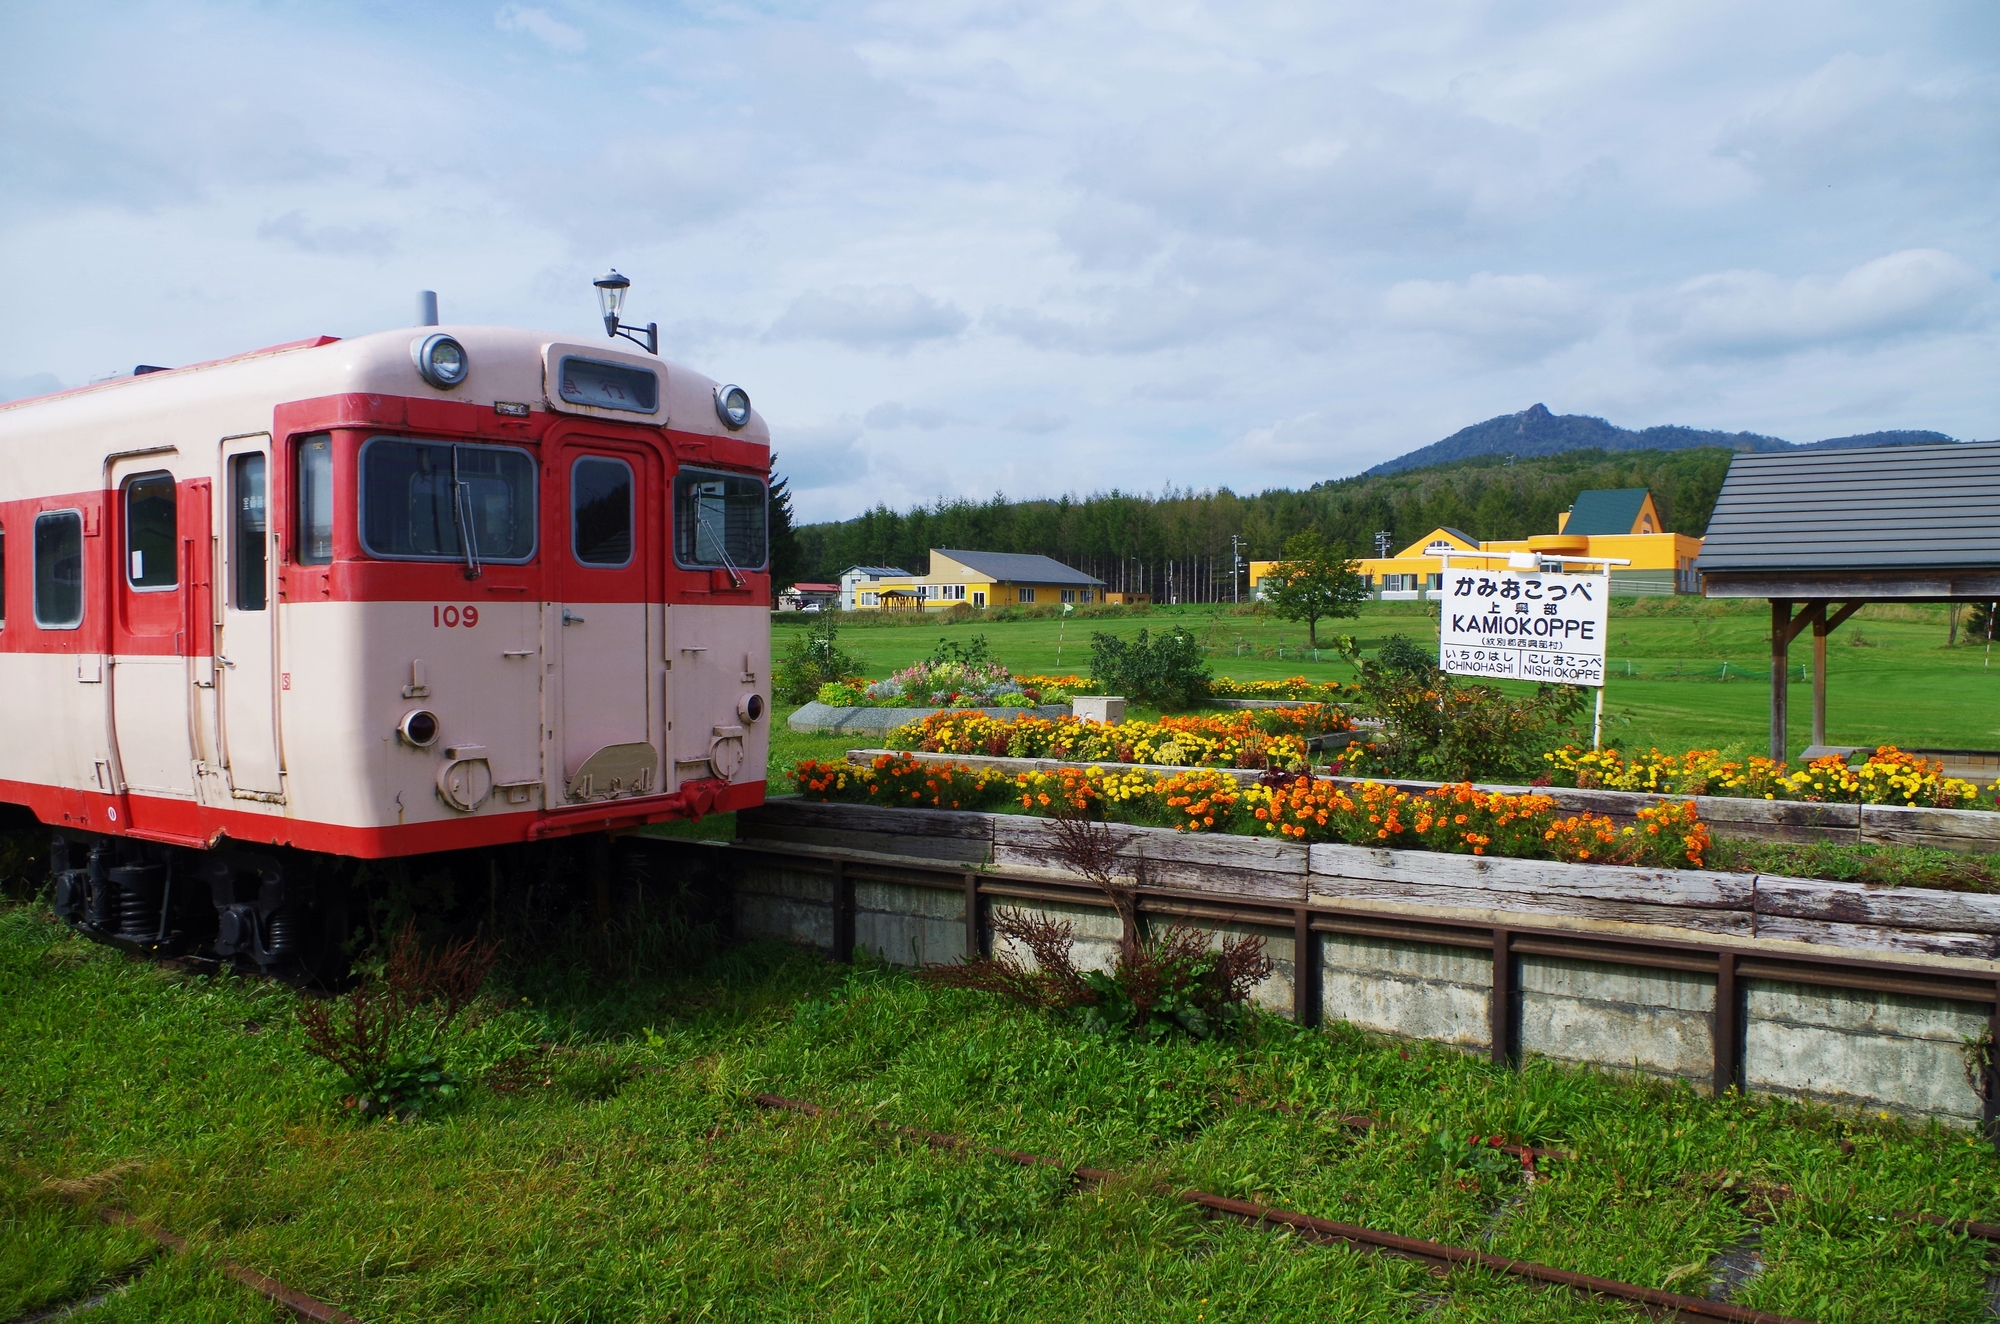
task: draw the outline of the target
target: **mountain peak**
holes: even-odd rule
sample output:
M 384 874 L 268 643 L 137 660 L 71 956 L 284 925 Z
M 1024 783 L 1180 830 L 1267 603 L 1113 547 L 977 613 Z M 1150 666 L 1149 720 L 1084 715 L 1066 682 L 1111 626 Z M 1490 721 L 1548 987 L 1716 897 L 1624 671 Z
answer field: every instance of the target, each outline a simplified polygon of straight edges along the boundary
M 1386 474 L 1489 455 L 1541 456 L 1586 449 L 1613 451 L 1650 449 L 1669 450 L 1708 446 L 1751 451 L 1952 443 L 1955 439 L 1941 433 L 1924 431 L 1877 432 L 1802 444 L 1747 431 L 1733 433 L 1671 425 L 1632 430 L 1613 425 L 1603 418 L 1586 415 L 1556 415 L 1539 401 L 1518 413 L 1501 415 L 1462 429 L 1446 438 L 1370 468 L 1364 475 Z

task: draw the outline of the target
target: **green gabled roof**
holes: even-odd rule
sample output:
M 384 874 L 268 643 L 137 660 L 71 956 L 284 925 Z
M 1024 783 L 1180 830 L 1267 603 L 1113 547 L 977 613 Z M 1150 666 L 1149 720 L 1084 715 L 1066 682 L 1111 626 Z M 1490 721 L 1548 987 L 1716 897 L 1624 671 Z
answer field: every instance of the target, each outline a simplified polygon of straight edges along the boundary
M 1629 534 L 1633 532 L 1648 494 L 1647 488 L 1584 491 L 1579 494 L 1570 510 L 1570 516 L 1562 531 L 1566 535 L 1608 536 Z

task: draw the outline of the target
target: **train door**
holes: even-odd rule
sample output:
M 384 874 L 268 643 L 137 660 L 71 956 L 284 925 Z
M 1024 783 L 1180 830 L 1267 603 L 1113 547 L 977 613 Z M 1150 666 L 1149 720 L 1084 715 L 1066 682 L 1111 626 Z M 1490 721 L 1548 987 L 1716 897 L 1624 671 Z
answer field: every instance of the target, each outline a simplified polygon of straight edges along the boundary
M 274 607 L 275 542 L 270 521 L 271 449 L 268 433 L 227 439 L 221 446 L 219 617 L 215 664 L 220 729 L 219 752 L 227 769 L 231 793 L 240 798 L 276 800 L 282 797 L 277 699 L 279 680 Z
M 649 450 L 581 434 L 564 438 L 552 456 L 562 498 L 548 561 L 559 579 L 552 635 L 559 658 L 559 740 L 566 799 L 572 802 L 663 791 L 649 705 L 651 588 L 661 583 L 657 502 L 645 496 L 658 490 L 656 461 Z
M 114 465 L 111 521 L 114 562 L 110 685 L 114 734 L 121 778 L 127 790 L 189 799 L 196 795 L 192 658 L 209 652 L 207 606 L 204 592 L 208 559 L 209 482 L 178 483 L 170 466 L 172 452 L 121 459 Z

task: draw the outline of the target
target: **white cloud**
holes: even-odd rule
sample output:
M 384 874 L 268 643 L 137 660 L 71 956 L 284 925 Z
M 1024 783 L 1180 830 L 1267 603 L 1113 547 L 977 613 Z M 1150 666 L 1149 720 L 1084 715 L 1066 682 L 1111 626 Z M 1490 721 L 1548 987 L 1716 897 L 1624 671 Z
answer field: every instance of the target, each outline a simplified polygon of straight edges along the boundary
M 1384 324 L 1397 329 L 1435 333 L 1460 340 L 1484 356 L 1503 361 L 1531 361 L 1593 333 L 1603 317 L 1589 289 L 1580 281 L 1549 278 L 1541 274 L 1501 275 L 1480 272 L 1463 281 L 1408 280 L 1392 285 L 1382 298 Z
M 1063 430 L 1070 421 L 1069 416 L 1035 408 L 1025 408 L 1013 411 L 1001 425 L 1008 431 L 1032 434 L 1045 434 Z
M 971 320 L 958 307 L 934 298 L 909 285 L 845 286 L 824 292 L 813 291 L 799 295 L 771 326 L 769 334 L 773 340 L 822 339 L 858 349 L 900 349 L 919 342 L 948 339 L 962 332 Z
M 5 13 L 9 79 L 0 114 L 0 364 L 76 382 L 114 365 L 197 362 L 261 343 L 406 325 L 414 289 L 438 289 L 450 318 L 601 337 L 589 280 L 614 264 L 635 279 L 630 314 L 662 325 L 670 358 L 751 390 L 812 516 L 845 515 L 874 502 L 1111 487 L 1300 485 L 1342 475 L 1538 400 L 1626 424 L 1685 423 L 1800 437 L 1900 426 L 2000 436 L 1992 272 L 2000 269 L 2000 97 L 1992 23 L 1858 0 L 1525 7 L 1094 5 L 665 6 L 628 0 L 496 0 L 468 11 L 185 1 L 117 9 L 18 3 Z
M 309 223 L 303 210 L 296 209 L 263 222 L 258 228 L 258 237 L 282 243 L 303 252 L 337 255 L 362 255 L 380 258 L 388 255 L 394 248 L 394 233 L 386 226 L 369 223 L 350 226 L 334 225 L 315 226 Z
M 906 406 L 896 401 L 886 401 L 870 409 L 863 417 L 863 421 L 870 429 L 889 430 L 905 428 L 934 431 L 947 426 L 956 421 L 952 415 L 943 410 L 922 406 Z
M 527 33 L 553 50 L 565 54 L 579 53 L 587 47 L 587 39 L 581 31 L 559 20 L 544 9 L 507 3 L 495 14 L 495 24 L 502 31 Z
M 1668 293 L 1642 301 L 1636 321 L 1642 331 L 1656 338 L 1658 353 L 1679 360 L 1779 354 L 1807 348 L 1954 330 L 1978 308 L 1992 305 L 1991 283 L 1961 258 L 1935 249 L 1912 249 L 1865 262 L 1836 277 L 1810 275 L 1788 280 L 1760 270 L 1727 271 L 1696 277 Z

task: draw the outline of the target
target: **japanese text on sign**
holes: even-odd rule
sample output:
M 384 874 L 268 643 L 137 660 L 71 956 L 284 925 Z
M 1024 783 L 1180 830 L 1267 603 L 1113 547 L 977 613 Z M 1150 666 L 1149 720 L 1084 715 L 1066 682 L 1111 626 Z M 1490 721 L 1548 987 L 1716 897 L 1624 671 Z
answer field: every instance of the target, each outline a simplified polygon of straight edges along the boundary
M 1609 584 L 1603 575 L 1534 574 L 1452 569 L 1445 573 L 1441 599 L 1440 665 L 1445 672 L 1485 677 L 1542 681 L 1601 687 L 1604 683 Z

